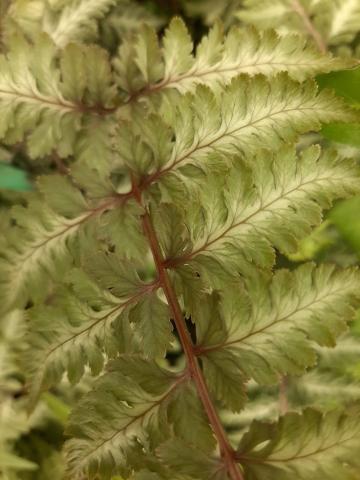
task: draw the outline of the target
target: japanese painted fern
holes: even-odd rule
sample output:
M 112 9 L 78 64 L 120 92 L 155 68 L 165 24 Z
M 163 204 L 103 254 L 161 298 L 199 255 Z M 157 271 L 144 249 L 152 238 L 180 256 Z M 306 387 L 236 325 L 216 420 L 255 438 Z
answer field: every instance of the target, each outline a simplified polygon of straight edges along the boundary
M 35 163 L 50 158 L 61 171 L 38 177 L 36 188 L 7 213 L 5 238 L 1 246 L 1 307 L 5 325 L 24 314 L 27 333 L 20 351 L 27 379 L 22 392 L 32 410 L 45 390 L 58 386 L 66 374 L 72 386 L 95 375 L 71 413 L 64 450 L 68 479 L 192 480 L 294 480 L 352 480 L 360 470 L 360 414 L 357 406 L 325 413 L 313 408 L 285 414 L 271 424 L 256 420 L 235 442 L 224 417 L 244 410 L 253 385 L 276 385 L 284 375 L 302 375 L 317 362 L 319 348 L 334 347 L 360 300 L 360 274 L 355 268 L 339 269 L 331 265 L 305 264 L 293 270 L 274 269 L 278 256 L 296 251 L 299 241 L 321 223 L 323 213 L 336 200 L 360 192 L 360 171 L 355 161 L 340 158 L 334 150 L 317 146 L 295 148 L 300 136 L 330 122 L 356 122 L 359 115 L 328 90 L 318 91 L 314 75 L 351 67 L 353 62 L 322 53 L 301 37 L 234 26 L 226 35 L 217 23 L 196 47 L 181 18 L 174 18 L 160 40 L 153 29 L 143 24 L 130 38 L 124 38 L 113 57 L 97 45 L 84 43 L 100 34 L 95 25 L 117 6 L 115 1 L 50 1 L 38 2 L 30 23 L 20 0 L 9 6 L 2 25 L 4 48 L 0 60 L 0 135 L 4 144 L 21 147 Z M 17 434 L 0 432 L 0 477 L 6 479 L 35 466 L 9 453 Z M 6 349 L 1 357 L 0 421 L 11 396 L 12 356 Z M 351 25 L 344 29 L 338 24 L 328 26 L 328 40 L 351 37 Z M 248 1 L 249 9 L 240 16 L 257 24 L 252 4 L 268 3 Z

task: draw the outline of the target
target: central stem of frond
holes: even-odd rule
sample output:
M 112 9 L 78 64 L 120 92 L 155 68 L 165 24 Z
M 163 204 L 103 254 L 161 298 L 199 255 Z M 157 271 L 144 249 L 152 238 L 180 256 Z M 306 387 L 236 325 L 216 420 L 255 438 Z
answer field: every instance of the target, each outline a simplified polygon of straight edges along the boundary
M 193 343 L 186 325 L 180 305 L 166 268 L 165 263 L 157 237 L 156 233 L 153 227 L 150 215 L 142 203 L 141 193 L 133 181 L 133 192 L 134 196 L 138 202 L 145 210 L 142 220 L 144 232 L 149 244 L 157 271 L 159 283 L 167 299 L 185 356 L 189 373 L 195 384 L 200 399 L 202 403 L 210 424 L 218 442 L 223 462 L 226 469 L 231 480 L 244 480 L 236 460 L 235 452 L 230 444 L 212 400 L 195 352 Z

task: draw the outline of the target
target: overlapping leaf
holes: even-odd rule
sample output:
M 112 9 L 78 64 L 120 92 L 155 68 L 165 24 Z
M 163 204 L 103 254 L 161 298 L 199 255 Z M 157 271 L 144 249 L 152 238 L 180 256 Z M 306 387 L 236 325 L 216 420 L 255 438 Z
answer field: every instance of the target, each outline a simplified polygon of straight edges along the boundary
M 288 72 L 291 77 L 297 80 L 302 80 L 318 73 L 345 68 L 352 63 L 334 58 L 329 54 L 322 55 L 302 38 L 294 35 L 289 35 L 280 37 L 273 31 L 267 31 L 261 34 L 252 28 L 244 29 L 233 27 L 225 37 L 219 24 L 215 25 L 208 35 L 204 37 L 193 54 L 193 42 L 181 19 L 174 19 L 165 33 L 162 48 L 159 46 L 155 32 L 148 27 L 138 34 L 136 41 L 121 46 L 115 65 L 118 71 L 118 81 L 121 88 L 130 95 L 130 100 L 168 89 L 176 89 L 183 93 L 193 90 L 197 84 L 213 85 L 229 83 L 231 79 L 241 73 L 252 75 L 261 74 L 272 76 L 280 72 Z
M 309 2 L 302 0 L 276 0 L 272 2 L 271 0 L 244 0 L 242 8 L 238 11 L 237 15 L 241 20 L 254 25 L 261 29 L 268 28 L 276 28 L 283 32 L 296 32 L 307 35 L 309 34 L 304 18 L 300 13 L 301 12 L 312 16 L 317 3 L 322 3 L 322 0 L 319 2 L 310 0 Z
M 136 325 L 141 337 L 141 341 L 144 353 L 150 357 L 165 357 L 168 348 L 173 338 L 172 333 L 172 327 L 170 321 L 170 315 L 168 307 L 165 303 L 156 296 L 147 295 L 137 303 L 130 313 L 130 320 Z
M 15 304 L 25 305 L 29 299 L 36 300 L 46 297 L 50 292 L 49 278 L 61 278 L 75 257 L 80 257 L 75 248 L 81 236 L 83 245 L 93 237 L 92 232 L 97 228 L 96 238 L 100 240 L 109 236 L 109 217 L 113 208 L 117 207 L 117 220 L 121 220 L 123 196 L 117 194 L 114 186 L 106 175 L 102 177 L 97 170 L 88 170 L 82 167 L 82 180 L 78 179 L 76 185 L 64 177 L 55 175 L 42 178 L 38 183 L 43 197 L 35 199 L 26 207 L 15 207 L 11 217 L 17 223 L 8 228 L 8 240 L 2 249 L 1 260 L 2 308 L 6 309 Z M 142 238 L 139 222 L 140 211 L 129 202 L 126 206 L 136 215 L 127 218 L 128 232 L 134 240 L 134 245 L 124 246 L 129 238 L 123 235 L 123 247 L 120 252 L 126 257 L 129 249 L 141 246 L 139 242 L 135 243 L 136 237 Z M 111 239 L 116 245 L 116 237 Z M 74 171 L 74 177 L 78 176 Z
M 183 478 L 195 478 L 201 480 L 207 480 L 210 478 L 213 480 L 226 480 L 227 475 L 217 457 L 201 449 L 197 448 L 190 443 L 187 443 L 178 439 L 172 439 L 160 446 L 159 451 L 159 455 L 162 461 L 167 465 L 171 467 L 173 471 L 178 473 Z
M 300 84 L 292 81 L 285 75 L 279 75 L 270 82 L 262 76 L 251 78 L 244 76 L 236 77 L 218 97 L 208 87 L 198 86 L 194 95 L 188 94 L 174 102 L 164 102 L 162 117 L 151 113 L 145 120 L 143 112 L 135 117 L 128 127 L 124 125 L 119 133 L 118 151 L 121 158 L 130 168 L 150 176 L 142 187 L 168 173 L 190 164 L 200 166 L 205 165 L 209 154 L 220 153 L 232 154 L 237 152 L 248 156 L 260 148 L 276 149 L 285 141 L 293 141 L 299 134 L 312 130 L 319 130 L 321 122 L 326 123 L 334 120 L 345 121 L 355 119 L 357 115 L 344 106 L 342 102 L 327 91 L 318 92 L 313 82 Z
M 330 45 L 334 45 L 352 42 L 358 33 L 359 29 L 360 15 L 360 3 L 356 0 L 324 0 L 316 5 L 316 12 L 318 16 L 318 23 L 323 22 L 327 40 Z
M 19 225 L 12 228 L 11 233 L 13 237 L 2 252 L 1 266 L 2 278 L 2 308 L 6 309 L 17 304 L 25 306 L 30 297 L 34 300 L 45 297 L 50 293 L 48 279 L 55 275 L 61 276 L 71 263 L 71 249 L 84 222 L 92 213 L 85 213 L 73 219 L 69 219 L 56 214 L 52 210 L 37 203 L 32 203 L 30 207 L 18 209 L 16 215 Z
M 316 480 L 320 478 L 327 480 L 332 480 L 334 476 L 347 480 L 353 479 L 354 471 L 351 471 L 351 467 L 359 468 L 359 458 L 353 453 L 359 448 L 360 436 L 360 428 L 356 412 L 347 414 L 336 411 L 331 412 L 324 415 L 315 410 L 307 409 L 302 414 L 290 413 L 280 419 L 278 423 L 269 424 L 254 422 L 249 431 L 242 439 L 238 448 L 238 459 L 244 469 L 245 479 L 250 480 L 260 480 L 276 478 L 280 480 L 291 480 L 295 478 L 302 480 Z
M 32 395 L 35 399 L 40 389 L 47 388 L 60 380 L 65 370 L 71 382 L 76 383 L 83 375 L 85 366 L 88 364 L 94 375 L 98 375 L 102 370 L 104 362 L 104 353 L 111 357 L 122 351 L 143 351 L 149 356 L 163 355 L 171 339 L 171 326 L 166 304 L 161 303 L 161 309 L 165 311 L 160 318 L 156 309 L 146 313 L 147 324 L 139 314 L 137 309 L 142 309 L 143 301 L 157 305 L 160 301 L 156 294 L 157 285 L 152 283 L 146 284 L 140 280 L 134 267 L 118 255 L 92 252 L 92 267 L 83 266 L 97 280 L 97 284 L 81 270 L 73 270 L 67 280 L 71 288 L 54 299 L 52 306 L 39 306 L 30 310 L 30 332 L 28 340 L 29 348 L 26 357 L 26 365 L 31 377 Z M 159 328 L 168 330 L 166 337 L 155 334 Z
M 94 388 L 83 400 L 72 416 L 69 431 L 75 437 L 68 442 L 67 453 L 70 464 L 70 471 L 73 476 L 85 474 L 92 478 L 100 473 L 105 477 L 126 471 L 132 467 L 136 470 L 144 468 L 131 454 L 139 441 L 145 453 L 153 454 L 155 448 L 171 434 L 171 424 L 182 438 L 182 433 L 189 439 L 190 430 L 201 432 L 204 420 L 202 412 L 197 420 L 194 415 L 188 418 L 184 409 L 187 404 L 182 395 L 188 395 L 183 389 L 190 388 L 183 375 L 177 375 L 161 369 L 154 363 L 145 362 L 139 358 L 124 356 L 113 362 L 110 367 L 110 372 L 101 377 Z M 211 429 L 207 426 L 205 436 L 211 438 Z M 191 423 L 184 426 L 187 417 Z M 93 413 L 90 420 L 88 415 L 90 410 Z M 168 412 L 171 404 L 171 413 Z
M 294 31 L 310 36 L 317 40 L 318 46 L 322 44 L 326 49 L 326 43 L 332 46 L 344 43 L 350 43 L 355 37 L 358 32 L 358 27 L 360 20 L 360 6 L 358 0 L 313 0 L 309 1 L 303 0 L 276 0 L 275 2 L 270 0 L 245 0 L 243 8 L 239 10 L 237 15 L 241 20 L 255 25 L 260 28 L 276 28 L 283 32 Z
M 43 28 L 51 37 L 58 46 L 62 47 L 71 42 L 85 39 L 93 37 L 97 32 L 97 27 L 96 20 L 102 18 L 118 0 L 72 0 L 66 4 L 58 11 L 55 9 L 47 8 L 43 17 Z
M 11 143 L 20 142 L 27 138 L 30 157 L 40 157 L 51 153 L 53 149 L 57 149 L 62 157 L 73 154 L 78 135 L 80 135 L 87 116 L 100 116 L 112 112 L 115 91 L 113 87 L 110 68 L 106 52 L 95 46 L 85 47 L 71 45 L 60 55 L 55 46 L 46 35 L 41 35 L 32 47 L 19 37 L 12 42 L 10 52 L 0 57 L 0 111 L 1 115 L 0 130 L 0 137 Z M 56 65 L 60 60 L 60 68 Z
M 339 160 L 333 152 L 320 155 L 318 147 L 311 147 L 298 158 L 292 149 L 286 148 L 274 155 L 267 152 L 260 153 L 249 162 L 250 170 L 236 158 L 225 182 L 218 176 L 209 176 L 206 187 L 202 182 L 199 199 L 193 202 L 193 209 L 189 208 L 184 222 L 190 235 L 191 248 L 180 257 L 168 258 L 168 264 L 175 266 L 194 262 L 196 268 L 211 271 L 216 268 L 218 273 L 221 269 L 236 272 L 240 270 L 245 271 L 249 263 L 253 262 L 264 268 L 271 267 L 274 262 L 274 247 L 285 253 L 295 250 L 299 240 L 309 232 L 311 227 L 320 223 L 322 210 L 329 207 L 334 199 L 345 196 L 357 191 L 359 184 L 359 172 L 353 161 Z
M 334 345 L 335 339 L 346 327 L 345 321 L 351 319 L 353 312 L 351 306 L 359 303 L 359 273 L 355 270 L 336 271 L 332 266 L 323 265 L 316 268 L 309 264 L 300 267 L 293 272 L 278 270 L 271 281 L 258 277 L 249 284 L 248 293 L 241 288 L 231 289 L 227 283 L 222 293 L 222 300 L 216 314 L 216 303 L 209 309 L 200 306 L 194 314 L 194 320 L 198 322 L 197 333 L 198 342 L 197 353 L 201 355 L 205 373 L 219 398 L 235 410 L 241 406 L 243 383 L 241 376 L 253 377 L 259 383 L 275 382 L 278 374 L 301 374 L 306 366 L 313 365 L 316 359 L 313 342 L 323 345 Z M 234 379 L 239 378 L 236 385 Z
M 93 40 L 98 36 L 98 22 L 109 12 L 111 8 L 117 4 L 123 8 L 129 3 L 125 0 L 62 0 L 58 1 L 46 0 L 13 0 L 8 10 L 7 27 L 13 33 L 25 33 L 29 38 L 34 38 L 41 32 L 45 32 L 51 37 L 55 44 L 61 48 L 72 42 L 81 42 Z M 8 42 L 11 43 L 11 36 Z

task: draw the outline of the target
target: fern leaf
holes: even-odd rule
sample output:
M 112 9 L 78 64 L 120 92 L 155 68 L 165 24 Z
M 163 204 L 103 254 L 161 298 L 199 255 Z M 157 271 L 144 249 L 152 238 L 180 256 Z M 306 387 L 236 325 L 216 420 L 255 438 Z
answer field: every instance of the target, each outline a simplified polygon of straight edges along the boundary
M 301 37 L 294 35 L 279 36 L 271 29 L 260 34 L 253 28 L 242 29 L 238 27 L 233 27 L 225 37 L 220 26 L 216 24 L 202 40 L 193 55 L 193 43 L 181 19 L 174 19 L 165 33 L 163 40 L 163 49 L 159 47 L 154 30 L 147 27 L 139 34 L 134 45 L 130 43 L 120 48 L 118 57 L 115 61 L 119 85 L 130 94 L 130 100 L 145 95 L 169 89 L 176 89 L 182 93 L 193 90 L 198 83 L 212 86 L 217 83 L 226 84 L 233 78 L 242 73 L 252 75 L 261 74 L 272 77 L 280 72 L 287 72 L 293 79 L 302 80 L 322 72 L 341 69 L 351 65 L 351 61 L 333 58 L 330 54 L 321 54 Z M 149 67 L 152 72 L 149 76 Z
M 113 119 L 108 116 L 105 118 L 102 116 L 88 116 L 83 123 L 83 128 L 81 133 L 78 137 L 74 149 L 74 157 L 77 163 L 91 167 L 92 167 L 98 170 L 107 169 L 109 165 L 111 165 L 114 160 L 114 153 L 112 145 L 112 139 L 115 135 L 116 129 Z
M 317 7 L 319 19 L 321 21 L 326 22 L 326 31 L 328 43 L 331 45 L 335 45 L 343 43 L 349 43 L 353 41 L 359 30 L 360 16 L 360 3 L 356 0 L 323 0 Z M 324 18 L 321 17 L 321 12 L 325 12 Z
M 96 169 L 92 175 L 83 168 L 81 173 L 85 174 L 87 199 L 79 192 L 81 190 L 63 177 L 51 176 L 40 180 L 40 189 L 43 193 L 44 203 L 43 199 L 36 199 L 30 203 L 28 207 L 14 207 L 12 217 L 17 224 L 8 230 L 8 241 L 2 250 L 1 266 L 2 278 L 2 308 L 6 309 L 18 303 L 23 306 L 30 298 L 34 301 L 40 298 L 45 298 L 50 292 L 49 278 L 60 278 L 72 262 L 72 255 L 78 239 L 82 235 L 86 238 L 87 233 L 114 208 L 122 204 L 123 197 L 117 194 L 112 184 L 99 178 Z M 106 239 L 107 224 L 99 224 Z M 100 191 L 104 197 L 97 198 Z
M 351 305 L 356 305 L 359 297 L 359 276 L 356 270 L 336 271 L 333 267 L 324 265 L 317 268 L 311 265 L 304 265 L 291 273 L 285 270 L 277 271 L 270 283 L 259 277 L 249 285 L 248 295 L 240 290 L 231 292 L 227 285 L 224 289 L 218 315 L 214 313 L 210 320 L 201 306 L 194 314 L 194 320 L 198 322 L 198 354 L 202 356 L 205 376 L 209 365 L 211 378 L 221 376 L 225 382 L 226 376 L 236 375 L 237 370 L 261 383 L 275 382 L 277 378 L 276 374 L 301 374 L 305 367 L 315 364 L 316 357 L 313 342 L 323 345 L 334 345 L 335 339 L 346 327 L 345 320 L 351 319 L 352 313 Z
M 142 347 L 145 355 L 152 357 L 165 357 L 167 351 L 171 342 L 173 341 L 172 328 L 170 321 L 170 313 L 167 305 L 156 296 L 147 295 L 137 303 L 137 305 L 131 310 L 130 317 L 130 321 L 134 323 L 140 335 Z
M 139 350 L 139 346 L 149 354 L 162 354 L 171 339 L 170 335 L 171 327 L 166 306 L 161 303 L 161 309 L 165 310 L 161 319 L 158 315 L 158 309 L 147 313 L 148 325 L 136 324 L 134 329 L 128 322 L 129 310 L 146 297 L 148 304 L 158 305 L 159 300 L 156 295 L 157 285 L 153 283 L 145 284 L 141 281 L 133 267 L 116 255 L 110 255 L 107 264 L 103 260 L 105 255 L 98 254 L 93 265 L 100 267 L 96 272 L 97 284 L 79 269 L 70 274 L 71 289 L 53 300 L 54 306 L 39 306 L 30 310 L 30 320 L 31 328 L 28 340 L 29 346 L 26 356 L 26 366 L 31 375 L 32 397 L 36 398 L 39 391 L 58 382 L 66 370 L 71 383 L 78 382 L 83 375 L 85 366 L 89 366 L 94 375 L 98 375 L 104 365 L 104 353 L 108 356 L 114 356 L 118 351 Z M 155 331 L 162 322 L 167 330 L 165 334 L 156 337 Z M 131 321 L 143 321 L 133 311 Z M 140 335 L 139 340 L 134 339 L 138 330 Z M 146 341 L 142 340 L 146 336 Z
M 69 46 L 60 58 L 60 70 L 56 65 L 59 55 L 53 43 L 43 34 L 34 46 L 30 46 L 21 39 L 13 40 L 11 52 L 0 57 L 0 111 L 1 115 L 0 130 L 0 137 L 11 143 L 19 142 L 27 138 L 30 156 L 34 158 L 50 154 L 53 149 L 58 149 L 60 156 L 66 156 L 73 154 L 77 133 L 81 132 L 84 119 L 89 115 L 101 115 L 112 112 L 112 106 L 115 92 L 113 88 L 108 60 L 104 51 L 97 47 L 81 47 Z
M 323 69 L 333 69 L 344 68 L 343 60 L 333 58 L 329 55 L 321 55 L 314 49 L 300 38 L 295 36 L 286 36 L 280 37 L 272 30 L 260 33 L 250 28 L 246 29 L 232 28 L 224 39 L 219 25 L 214 26 L 208 36 L 203 38 L 197 49 L 195 57 L 186 59 L 186 52 L 184 56 L 184 65 L 177 63 L 176 70 L 167 57 L 167 53 L 178 51 L 180 45 L 188 45 L 187 53 L 192 51 L 192 44 L 189 40 L 185 42 L 184 33 L 179 35 L 179 29 L 184 32 L 185 26 L 179 27 L 180 20 L 174 20 L 164 37 L 164 54 L 165 73 L 163 82 L 153 88 L 157 89 L 168 87 L 176 88 L 183 92 L 190 89 L 195 83 L 212 83 L 217 80 L 224 84 L 240 73 L 253 74 L 261 74 L 272 76 L 280 72 L 285 71 L 295 79 L 300 80 L 318 73 Z
M 21 227 L 16 227 L 13 232 L 14 240 L 10 249 L 7 247 L 3 253 L 3 257 L 1 261 L 3 307 L 7 309 L 18 302 L 22 305 L 27 302 L 31 291 L 31 298 L 35 300 L 50 293 L 47 288 L 49 276 L 56 274 L 60 276 L 68 267 L 71 256 L 70 252 L 73 244 L 83 227 L 97 213 L 91 210 L 71 219 L 58 215 L 44 206 L 33 203 L 30 207 L 22 211 L 18 208 L 18 218 L 22 215 Z M 19 236 L 16 240 L 16 235 L 23 235 L 19 244 Z
M 344 43 L 351 43 L 358 32 L 358 27 L 360 19 L 360 6 L 358 0 L 320 0 L 316 1 L 292 0 L 275 0 L 275 2 L 268 0 L 245 0 L 243 8 L 239 10 L 237 14 L 238 18 L 259 28 L 275 28 L 282 33 L 296 32 L 313 37 L 320 47 L 326 48 L 326 44 L 332 46 Z
M 131 469 L 131 452 L 136 446 L 140 442 L 145 452 L 152 454 L 155 447 L 169 435 L 169 425 L 167 421 L 167 405 L 169 401 L 174 401 L 174 396 L 184 384 L 185 377 L 176 375 L 161 369 L 154 363 L 145 362 L 133 357 L 121 357 L 110 365 L 111 371 L 98 380 L 93 391 L 85 396 L 71 418 L 68 433 L 74 436 L 68 443 L 66 450 L 69 465 L 70 473 L 74 478 L 82 474 L 94 478 L 100 473 L 110 475 L 121 474 L 125 471 Z M 88 414 L 89 409 L 92 413 L 90 423 Z
M 26 37 L 33 38 L 40 34 L 41 28 L 40 30 L 41 21 L 45 8 L 45 2 L 36 0 L 16 0 L 11 1 L 4 20 L 6 28 L 5 31 L 5 41 L 6 47 L 11 46 L 14 36 L 25 34 Z
M 50 35 L 56 45 L 63 47 L 69 43 L 80 40 L 85 40 L 90 37 L 93 37 L 97 30 L 97 25 L 96 20 L 100 19 L 116 4 L 117 0 L 72 0 L 63 7 L 60 12 L 53 12 L 49 8 L 45 13 L 43 20 L 43 30 Z
M 168 413 L 168 417 L 173 426 L 175 436 L 197 447 L 205 452 L 210 452 L 214 451 L 216 445 L 215 440 L 203 411 L 203 407 L 197 394 L 195 387 L 191 384 L 187 384 L 175 392 L 173 399 L 169 406 Z M 196 429 L 188 427 L 196 425 Z
M 263 267 L 271 267 L 274 262 L 274 246 L 282 252 L 287 253 L 296 250 L 298 241 L 310 231 L 310 227 L 320 223 L 322 210 L 329 207 L 334 199 L 356 192 L 358 187 L 358 171 L 353 162 L 340 160 L 332 152 L 321 155 L 318 147 L 311 147 L 298 158 L 292 149 L 286 148 L 272 156 L 265 151 L 250 162 L 252 173 L 240 167 L 239 161 L 235 159 L 235 167 L 230 170 L 224 185 L 220 185 L 217 177 L 209 177 L 206 188 L 202 183 L 199 199 L 192 211 L 188 209 L 185 225 L 190 234 L 191 250 L 182 257 L 167 260 L 169 267 L 194 261 L 196 267 L 206 271 L 216 264 L 229 271 L 245 270 L 250 262 L 254 262 Z
M 266 478 L 276 478 L 280 480 L 291 480 L 295 477 L 301 480 L 315 480 L 319 478 L 330 480 L 336 477 L 346 480 L 354 478 L 349 467 L 359 465 L 359 458 L 352 453 L 359 447 L 360 437 L 359 424 L 355 416 L 333 411 L 323 415 L 318 411 L 307 409 L 301 414 L 290 413 L 280 419 L 278 423 L 269 424 L 254 422 L 249 431 L 242 439 L 238 448 L 238 459 L 243 467 L 246 478 L 254 480 L 262 480 Z
M 101 24 L 102 41 L 104 39 L 106 43 L 110 42 L 109 46 L 113 47 L 113 41 L 114 37 L 119 39 L 119 43 L 126 42 L 126 39 L 135 32 L 139 32 L 144 25 L 148 25 L 158 30 L 167 23 L 167 19 L 166 15 L 159 11 L 155 12 L 148 8 L 147 4 L 135 3 L 131 0 L 117 0 L 115 7 L 111 9 L 105 20 Z
M 73 167 L 60 174 L 40 177 L 36 192 L 27 193 L 5 217 L 6 239 L 1 241 L 0 266 L 1 312 L 17 333 L 0 322 L 0 396 L 16 393 L 18 375 L 16 354 L 26 346 L 21 369 L 31 409 L 43 390 L 59 384 L 65 376 L 73 386 L 87 373 L 99 377 L 79 400 L 73 387 L 69 402 L 77 402 L 70 420 L 65 449 L 69 478 L 154 480 L 247 478 L 245 480 L 343 478 L 350 480 L 349 469 L 360 465 L 350 454 L 360 445 L 358 414 L 332 412 L 324 416 L 307 409 L 303 415 L 287 415 L 272 425 L 254 423 L 236 451 L 232 448 L 254 411 L 245 413 L 228 437 L 227 423 L 216 408 L 242 412 L 248 396 L 260 398 L 265 385 L 277 384 L 282 375 L 300 375 L 320 357 L 320 369 L 326 365 L 325 349 L 334 346 L 360 302 L 360 275 L 356 268 L 337 270 L 334 266 L 305 264 L 295 270 L 274 270 L 276 251 L 288 255 L 322 218 L 322 214 L 335 200 L 359 192 L 359 167 L 353 162 L 313 146 L 296 153 L 294 143 L 302 133 L 320 130 L 325 122 L 358 122 L 359 112 L 329 91 L 321 90 L 308 77 L 353 65 L 309 46 L 305 37 L 283 32 L 295 31 L 321 40 L 321 47 L 354 40 L 353 24 L 347 18 L 357 16 L 352 0 L 273 0 L 273 9 L 285 25 L 280 33 L 237 27 L 224 34 L 218 23 L 196 47 L 183 21 L 174 18 L 160 42 L 155 30 L 146 25 L 122 43 L 115 61 L 116 79 L 107 52 L 96 45 L 75 44 L 98 36 L 97 23 L 101 20 L 101 45 L 107 45 L 112 55 L 122 5 L 129 6 L 129 0 L 31 0 L 21 15 L 22 0 L 15 0 L 7 12 L 9 30 L 0 60 L 0 140 L 6 144 L 25 143 L 32 158 L 75 157 Z M 1 424 L 3 405 L 0 401 L 0 465 L 20 461 L 7 448 L 25 431 L 19 414 L 19 428 Z M 259 413 L 273 416 L 276 387 L 265 387 L 271 408 Z M 335 8 L 321 21 L 317 8 L 325 3 Z M 25 310 L 27 334 L 23 343 L 23 318 L 18 309 Z M 303 382 L 303 391 L 311 392 L 311 374 Z M 268 0 L 259 0 L 257 8 L 269 7 Z M 358 399 L 354 385 L 347 398 Z M 38 474 L 47 477 L 52 462 Z M 264 21 L 279 26 L 277 19 L 265 17 Z M 241 0 L 251 11 L 254 1 Z M 5 50 L 11 34 L 14 44 Z
M 243 3 L 243 7 L 239 10 L 236 16 L 241 20 L 247 23 L 254 25 L 260 29 L 275 28 L 282 33 L 295 32 L 307 34 L 306 27 L 303 20 L 299 14 L 295 6 L 298 1 L 288 0 L 276 0 L 272 2 L 271 0 L 245 0 Z M 311 1 L 307 4 L 311 7 L 317 3 L 316 1 Z M 299 0 L 301 7 L 305 8 L 305 3 L 303 0 Z
M 218 458 L 214 455 L 210 455 L 202 450 L 190 444 L 179 439 L 173 439 L 166 442 L 158 448 L 159 455 L 163 463 L 170 466 L 173 472 L 176 472 L 182 476 L 179 478 L 195 478 L 201 480 L 206 480 L 210 479 L 215 480 L 225 480 L 224 473 Z
M 25 228 L 13 228 L 14 240 L 12 248 L 6 248 L 2 255 L 1 263 L 2 281 L 2 307 L 6 309 L 18 303 L 22 306 L 28 301 L 30 291 L 33 299 L 35 300 L 50 293 L 48 289 L 48 278 L 55 273 L 56 268 L 61 269 L 56 272 L 60 276 L 66 269 L 71 259 L 70 249 L 73 242 L 84 224 L 92 214 L 85 214 L 70 220 L 55 214 L 50 210 L 33 203 L 31 207 L 24 210 L 23 214 L 29 216 L 28 220 L 32 225 L 25 224 Z M 16 239 L 15 229 L 18 235 L 24 235 L 20 244 Z
M 270 82 L 261 76 L 252 78 L 241 76 L 234 79 L 221 95 L 215 96 L 207 87 L 199 86 L 193 96 L 189 94 L 175 102 L 164 102 L 162 118 L 151 114 L 144 120 L 144 115 L 131 125 L 136 128 L 122 128 L 119 134 L 118 151 L 120 156 L 131 169 L 149 175 L 142 186 L 143 188 L 163 175 L 176 170 L 188 164 L 202 166 L 210 154 L 219 153 L 249 155 L 259 148 L 277 149 L 283 141 L 292 141 L 301 133 L 311 130 L 319 130 L 321 122 L 327 123 L 336 119 L 342 121 L 354 119 L 357 115 L 343 106 L 342 102 L 324 90 L 318 94 L 314 83 L 299 84 L 288 79 L 287 75 L 279 75 Z M 173 132 L 167 125 L 173 125 Z

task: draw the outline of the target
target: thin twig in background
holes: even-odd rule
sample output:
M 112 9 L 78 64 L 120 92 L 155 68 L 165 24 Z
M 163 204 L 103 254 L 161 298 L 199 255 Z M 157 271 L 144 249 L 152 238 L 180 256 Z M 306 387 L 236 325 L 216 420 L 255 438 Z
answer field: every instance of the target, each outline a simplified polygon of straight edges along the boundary
M 297 13 L 302 20 L 306 29 L 311 37 L 312 37 L 318 48 L 322 53 L 327 53 L 327 47 L 325 42 L 318 30 L 315 27 L 309 16 L 299 0 L 293 0 L 292 5 L 293 10 Z

